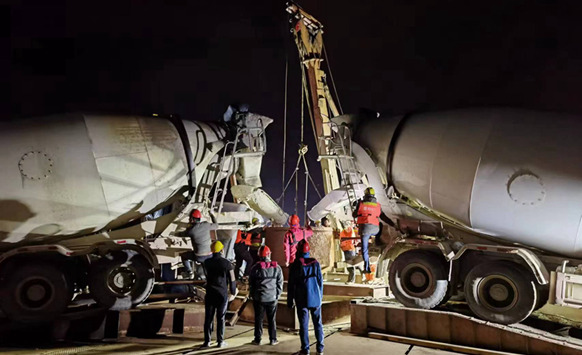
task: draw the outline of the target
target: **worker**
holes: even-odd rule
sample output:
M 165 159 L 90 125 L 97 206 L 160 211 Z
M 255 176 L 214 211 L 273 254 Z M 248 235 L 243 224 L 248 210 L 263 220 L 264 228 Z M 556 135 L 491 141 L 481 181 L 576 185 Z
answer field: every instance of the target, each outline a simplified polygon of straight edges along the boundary
M 295 259 L 297 244 L 302 240 L 308 240 L 313 235 L 313 231 L 310 227 L 304 228 L 300 227 L 300 220 L 298 216 L 294 214 L 290 217 L 289 222 L 290 227 L 284 236 L 285 265 L 287 268 Z
M 253 218 L 251 224 L 250 230 L 247 231 L 250 236 L 250 240 L 249 251 L 252 258 L 252 264 L 254 264 L 259 261 L 258 251 L 260 247 L 264 245 L 265 241 L 265 232 L 263 226 L 260 225 L 258 218 Z M 252 266 L 252 265 L 248 265 L 249 270 Z
M 238 279 L 248 276 L 253 262 L 253 259 L 249 251 L 250 241 L 251 237 L 246 231 L 238 230 L 237 236 L 234 247 L 235 257 L 235 274 Z M 246 264 L 243 273 L 241 270 L 244 261 Z
M 228 302 L 233 300 L 236 296 L 238 292 L 232 263 L 223 257 L 223 244 L 219 241 L 214 241 L 211 247 L 212 253 L 212 257 L 204 261 L 204 266 L 207 273 L 207 280 L 205 300 L 204 342 L 201 348 L 207 348 L 209 346 L 213 329 L 214 318 L 216 313 L 217 333 L 217 346 L 220 348 L 226 347 L 227 343 L 224 340 L 225 318 Z M 230 297 L 227 295 L 230 289 Z
M 354 232 L 352 226 L 348 224 L 345 229 L 340 232 L 340 247 L 344 255 L 344 258 L 347 266 L 348 274 L 348 279 L 346 284 L 350 284 L 355 282 L 355 273 L 354 266 L 350 262 L 355 259 L 356 255 L 356 250 Z
M 323 290 L 323 279 L 319 262 L 315 259 L 310 257 L 310 244 L 305 240 L 301 240 L 297 246 L 297 257 L 290 267 L 289 274 L 288 285 L 287 304 L 289 308 L 293 308 L 295 305 L 300 325 L 300 333 L 301 347 L 300 354 L 310 354 L 308 333 L 309 327 L 309 315 L 311 314 L 315 335 L 317 342 L 317 354 L 323 354 L 324 344 L 324 338 L 321 314 L 321 310 Z
M 276 329 L 276 316 L 278 300 L 282 293 L 284 280 L 282 270 L 276 261 L 271 261 L 271 251 L 269 247 L 265 245 L 260 247 L 259 252 L 260 261 L 253 266 L 250 273 L 249 282 L 249 292 L 253 302 L 255 318 L 254 340 L 251 342 L 256 345 L 260 345 L 263 331 L 263 316 L 266 311 L 267 317 L 270 345 L 274 345 L 278 344 Z
M 189 224 L 185 234 L 191 239 L 192 243 L 193 251 L 185 253 L 181 255 L 185 268 L 191 279 L 194 275 L 192 264 L 192 259 L 201 266 L 205 260 L 210 258 L 212 255 L 210 247 L 211 245 L 211 239 L 210 230 L 216 230 L 218 226 L 216 223 L 210 223 L 206 221 L 201 222 L 202 214 L 197 208 L 191 211 L 189 218 Z M 196 269 L 196 276 L 201 279 L 205 279 L 204 269 L 201 267 Z M 214 218 L 211 214 L 211 217 L 214 222 Z
M 369 187 L 365 190 L 363 199 L 357 202 L 353 215 L 356 219 L 356 222 L 360 233 L 362 254 L 364 261 L 364 273 L 371 273 L 368 249 L 369 240 L 372 235 L 376 235 L 379 231 L 379 217 L 382 212 L 380 205 L 376 200 L 375 195 L 375 190 L 371 187 Z

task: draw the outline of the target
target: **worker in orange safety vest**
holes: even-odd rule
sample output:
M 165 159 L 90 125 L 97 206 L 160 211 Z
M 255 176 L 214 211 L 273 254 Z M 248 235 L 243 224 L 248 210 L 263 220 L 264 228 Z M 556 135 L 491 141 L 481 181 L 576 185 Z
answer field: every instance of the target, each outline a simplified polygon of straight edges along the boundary
M 361 240 L 362 255 L 364 260 L 364 273 L 371 273 L 368 250 L 369 239 L 372 235 L 376 235 L 380 231 L 379 222 L 379 218 L 382 212 L 380 206 L 375 197 L 375 190 L 369 186 L 365 191 L 363 199 L 357 202 L 354 211 L 353 216 L 356 220 L 360 234 Z
M 348 275 L 348 279 L 347 284 L 355 283 L 355 273 L 354 266 L 350 263 L 356 256 L 356 240 L 357 238 L 351 225 L 348 224 L 345 229 L 340 232 L 340 247 L 344 255 L 344 258 L 347 265 Z
M 251 242 L 251 235 L 245 231 L 241 230 L 238 230 L 236 239 L 234 247 L 235 257 L 235 276 L 239 279 L 245 276 L 249 275 L 251 267 L 253 263 L 253 259 L 250 253 L 249 249 Z M 241 276 L 241 269 L 243 264 L 243 260 L 246 264 L 244 271 Z

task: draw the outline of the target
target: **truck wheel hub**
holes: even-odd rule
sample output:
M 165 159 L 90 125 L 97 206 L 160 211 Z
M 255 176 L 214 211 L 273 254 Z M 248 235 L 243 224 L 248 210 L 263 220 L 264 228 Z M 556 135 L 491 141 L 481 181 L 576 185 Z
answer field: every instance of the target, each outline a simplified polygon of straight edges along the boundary
M 500 301 L 499 302 L 503 301 L 507 299 L 509 295 L 509 291 L 504 285 L 496 284 L 492 286 L 491 285 L 490 293 L 491 297 L 496 301 Z
M 108 286 L 113 292 L 119 296 L 125 296 L 129 294 L 135 286 L 136 282 L 136 275 L 132 268 L 125 266 L 121 266 L 112 270 L 109 276 L 108 281 Z
M 40 300 L 46 295 L 46 291 L 45 288 L 40 285 L 32 285 L 27 291 L 27 298 L 32 301 L 38 302 Z
M 402 271 L 402 285 L 406 292 L 414 296 L 419 297 L 424 297 L 424 295 L 430 292 L 432 288 L 431 286 L 433 277 L 431 272 L 428 268 L 421 264 L 412 263 L 406 266 Z
M 478 285 L 478 293 L 479 299 L 484 306 L 497 312 L 507 311 L 513 308 L 517 302 L 518 298 L 518 290 L 514 283 L 506 277 L 501 275 L 490 275 L 481 280 Z
M 19 297 L 18 298 L 19 303 L 23 306 L 30 309 L 36 309 L 41 308 L 51 301 L 53 294 L 53 289 L 50 282 L 42 278 L 30 278 L 22 281 L 17 289 Z
M 414 272 L 411 276 L 410 280 L 411 280 L 412 285 L 413 285 L 418 288 L 422 287 L 426 282 L 426 277 L 423 273 L 419 272 Z

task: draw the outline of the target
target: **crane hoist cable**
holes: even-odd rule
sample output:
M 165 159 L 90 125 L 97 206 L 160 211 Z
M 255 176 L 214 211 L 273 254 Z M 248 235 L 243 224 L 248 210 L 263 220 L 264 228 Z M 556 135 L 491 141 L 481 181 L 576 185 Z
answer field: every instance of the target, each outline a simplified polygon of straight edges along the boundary
M 288 88 L 288 54 L 286 50 L 285 57 L 285 78 L 284 101 L 284 114 L 283 137 L 283 141 L 282 164 L 282 196 L 281 207 L 284 211 L 285 197 L 285 189 L 286 191 L 285 180 L 286 155 L 287 133 L 287 110 Z
M 343 114 L 343 110 L 339 96 L 335 83 L 330 63 L 328 58 L 326 49 L 325 44 L 322 39 L 322 48 L 330 76 L 336 99 L 340 110 L 340 114 L 344 115 Z
M 286 126 L 288 87 L 288 55 L 286 51 L 285 80 L 284 120 L 283 156 L 282 169 L 282 192 L 277 201 L 283 207 L 284 205 L 285 193 L 292 180 L 295 179 L 295 195 L 294 202 L 295 214 L 298 214 L 299 192 L 299 172 L 301 161 L 303 165 L 305 177 L 304 200 L 303 202 L 304 210 L 304 219 L 307 223 L 307 208 L 309 185 L 310 182 L 321 200 L 322 196 L 317 187 L 309 171 L 307 161 L 305 156 L 308 150 L 307 146 L 304 142 L 304 119 L 305 103 L 307 103 L 312 131 L 316 144 L 318 143 L 314 118 L 311 110 L 311 106 L 308 98 L 309 94 L 307 80 L 304 65 L 301 59 L 301 54 L 299 53 L 300 64 L 302 77 L 301 90 L 301 104 L 300 127 L 300 143 L 297 162 L 294 170 L 286 184 L 285 181 L 286 153 L 287 124 Z M 296 42 L 297 40 L 297 34 L 293 31 Z

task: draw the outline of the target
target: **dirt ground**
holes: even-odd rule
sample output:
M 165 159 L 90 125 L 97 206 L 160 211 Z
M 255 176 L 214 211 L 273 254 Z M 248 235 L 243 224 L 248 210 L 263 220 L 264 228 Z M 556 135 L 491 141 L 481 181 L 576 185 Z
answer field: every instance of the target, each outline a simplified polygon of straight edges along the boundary
M 203 339 L 203 333 L 187 333 L 182 336 L 173 335 L 163 336 L 153 339 L 121 338 L 118 342 L 102 343 L 96 343 L 24 344 L 0 348 L 0 353 L 20 355 L 29 354 L 54 355 L 85 354 L 91 355 L 112 354 L 180 354 L 184 355 L 195 354 L 294 354 L 300 349 L 300 341 L 297 334 L 278 330 L 279 344 L 275 346 L 265 345 L 258 346 L 250 344 L 253 337 L 253 327 L 249 324 L 241 323 L 233 327 L 227 327 L 226 334 L 228 348 L 218 349 L 215 342 L 211 344 L 211 348 L 204 350 L 199 349 Z M 356 336 L 349 333 L 349 326 L 345 325 L 341 328 L 337 326 L 333 327 L 325 327 L 325 354 L 332 354 L 361 355 L 365 354 L 416 355 L 430 354 L 439 355 L 454 354 L 450 352 L 419 347 L 412 347 L 402 344 Z M 310 333 L 310 341 L 315 342 L 314 334 Z M 312 354 L 316 354 L 314 343 L 311 348 Z M 264 342 L 268 342 L 265 328 L 264 333 Z

